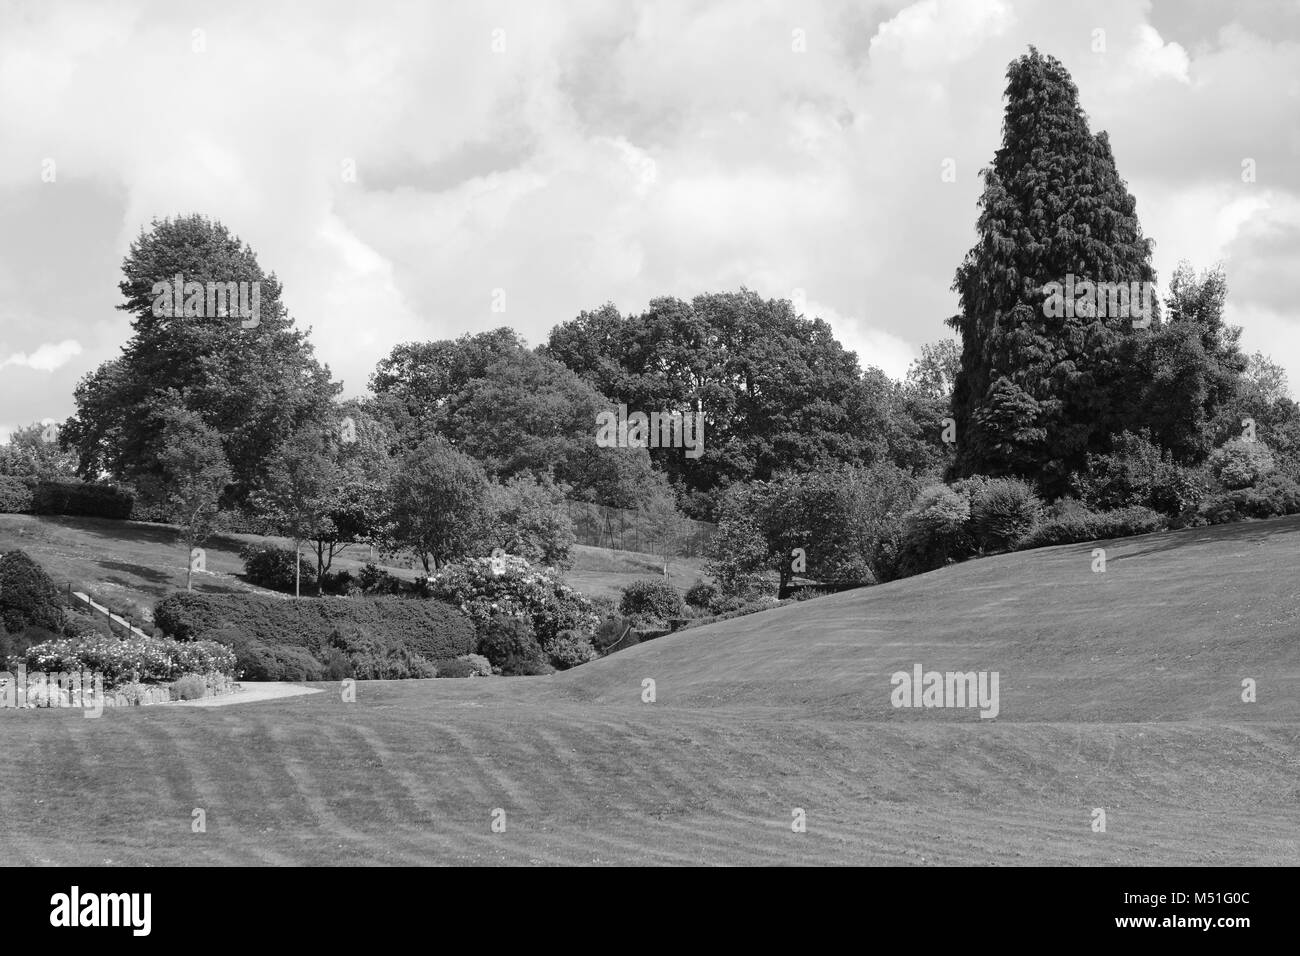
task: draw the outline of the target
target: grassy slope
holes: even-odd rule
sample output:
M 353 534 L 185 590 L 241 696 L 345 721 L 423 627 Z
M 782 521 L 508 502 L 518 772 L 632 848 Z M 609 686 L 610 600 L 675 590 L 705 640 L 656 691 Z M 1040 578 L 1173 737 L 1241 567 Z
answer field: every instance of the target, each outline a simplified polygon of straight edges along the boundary
M 72 713 L 0 713 L 0 861 L 58 863 L 721 862 L 1300 864 L 1300 599 L 1292 573 L 1300 546 L 1300 518 L 1145 536 L 1107 543 L 1108 572 L 1091 574 L 1091 544 L 986 559 L 873 589 L 851 592 L 673 635 L 552 678 L 362 684 L 357 703 L 344 704 L 337 693 L 213 710 L 147 708 L 86 720 Z M 972 712 L 891 709 L 889 674 L 917 662 L 937 670 L 991 669 L 1001 672 L 1001 716 L 982 722 Z M 1241 678 L 1259 680 L 1259 703 L 1239 703 Z M 194 807 L 207 809 L 208 833 L 189 832 Z M 1090 832 L 1093 807 L 1107 808 L 1107 833 Z M 808 833 L 789 831 L 794 807 L 807 810 Z M 657 681 L 657 703 L 640 703 L 641 680 Z M 508 832 L 490 832 L 490 813 L 505 808 Z
M 185 586 L 186 548 L 176 543 L 174 530 L 163 525 L 84 518 L 0 515 L 0 552 L 22 547 L 61 584 L 71 582 L 111 600 L 115 607 L 132 607 L 136 618 L 151 610 L 156 600 Z M 574 566 L 565 579 L 584 594 L 614 596 L 631 580 L 661 575 L 660 562 L 650 555 L 577 546 L 574 550 Z M 242 581 L 243 563 L 237 554 L 244 543 L 268 540 L 287 547 L 291 542 L 248 535 L 214 537 L 205 548 L 208 573 L 195 575 L 195 588 L 207 592 L 245 592 L 262 590 Z M 676 558 L 669 564 L 673 583 L 684 592 L 701 574 L 702 560 Z M 358 571 L 370 557 L 367 549 L 354 546 L 336 557 L 332 569 Z M 392 567 L 392 572 L 412 579 L 416 572 Z

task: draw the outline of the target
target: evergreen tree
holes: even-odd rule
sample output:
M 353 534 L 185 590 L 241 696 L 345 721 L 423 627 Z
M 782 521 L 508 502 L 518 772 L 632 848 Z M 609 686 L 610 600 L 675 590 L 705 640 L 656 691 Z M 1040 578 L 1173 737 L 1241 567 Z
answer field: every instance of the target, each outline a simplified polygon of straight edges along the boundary
M 957 272 L 953 289 L 960 294 L 961 311 L 948 322 L 962 337 L 961 365 L 952 398 L 957 427 L 955 474 L 1021 475 L 1036 479 L 1047 494 L 1059 494 L 1090 450 L 1103 449 L 1110 434 L 1120 431 L 1138 399 L 1137 340 L 1146 335 L 1140 317 L 1115 315 L 1114 302 L 1078 300 L 1062 310 L 1056 282 L 1154 283 L 1150 244 L 1143 236 L 1135 212 L 1135 201 L 1118 175 L 1106 133 L 1092 134 L 1078 100 L 1078 91 L 1061 63 L 1032 49 L 1009 66 L 1002 145 L 986 171 L 977 226 L 978 239 Z M 1153 294 L 1150 321 L 1159 322 Z

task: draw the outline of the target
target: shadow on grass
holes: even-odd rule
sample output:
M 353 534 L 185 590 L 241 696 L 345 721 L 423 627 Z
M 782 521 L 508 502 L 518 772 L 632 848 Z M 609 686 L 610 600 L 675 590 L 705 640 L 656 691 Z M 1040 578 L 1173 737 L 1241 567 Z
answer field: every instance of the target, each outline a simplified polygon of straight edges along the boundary
M 1217 543 L 1234 540 L 1244 544 L 1259 545 L 1275 537 L 1300 533 L 1300 515 L 1262 521 L 1249 521 L 1185 529 L 1162 533 L 1163 540 L 1144 548 L 1115 557 L 1112 563 L 1171 551 L 1191 546 Z

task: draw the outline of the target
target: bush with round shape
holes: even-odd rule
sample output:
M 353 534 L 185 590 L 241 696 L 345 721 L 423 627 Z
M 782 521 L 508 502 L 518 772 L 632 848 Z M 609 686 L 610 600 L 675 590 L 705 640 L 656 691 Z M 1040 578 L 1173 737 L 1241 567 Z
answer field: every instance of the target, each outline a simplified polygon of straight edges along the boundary
M 435 661 L 436 677 L 441 678 L 467 678 L 478 676 L 476 668 L 466 660 L 455 659 Z
M 427 579 L 426 589 L 429 595 L 458 608 L 480 627 L 496 614 L 517 614 L 528 618 L 539 643 L 546 643 L 562 630 L 575 629 L 590 633 L 600 620 L 589 600 L 562 582 L 554 570 L 534 567 L 522 558 L 508 555 L 495 562 L 490 558 L 474 558 L 441 568 Z
M 46 572 L 23 551 L 15 549 L 0 557 L 0 621 L 10 633 L 20 633 L 30 625 L 57 632 L 62 630 L 65 621 L 64 598 Z
M 295 592 L 296 580 L 301 591 L 315 590 L 315 565 L 303 557 L 297 556 L 295 550 L 270 545 L 250 544 L 241 548 L 240 554 L 245 566 L 245 576 L 252 584 L 269 589 L 291 594 Z M 295 578 L 295 561 L 297 557 L 299 578 Z
M 950 561 L 968 555 L 974 546 L 967 528 L 971 512 L 969 498 L 941 483 L 923 488 L 906 514 L 903 540 L 899 563 L 907 573 L 920 573 L 942 567 Z
M 1212 451 L 1209 460 L 1209 471 L 1214 480 L 1224 489 L 1231 491 L 1253 486 L 1275 469 L 1271 450 L 1262 441 L 1248 441 L 1244 439 L 1235 439 Z
M 664 620 L 681 616 L 684 607 L 682 597 L 674 587 L 663 579 L 643 579 L 631 583 L 623 588 L 619 604 L 619 612 L 630 617 L 643 617 Z
M 688 605 L 711 613 L 718 606 L 721 597 L 718 589 L 714 584 L 700 579 L 689 588 L 685 596 L 685 600 Z
M 493 669 L 490 661 L 484 656 L 477 654 L 466 654 L 456 659 L 467 663 L 474 669 L 474 676 L 487 677 L 493 675 Z
M 970 512 L 971 524 L 977 544 L 985 550 L 1010 548 L 1034 527 L 1041 504 L 1030 485 L 1016 478 L 995 478 L 982 483 L 971 495 Z
M 569 630 L 561 632 L 543 648 L 551 665 L 561 671 L 595 660 L 600 656 L 587 636 L 579 632 Z
M 537 641 L 530 624 L 527 620 L 504 614 L 497 614 L 488 619 L 480 628 L 476 652 L 484 657 L 505 676 L 530 676 L 549 672 L 543 651 Z

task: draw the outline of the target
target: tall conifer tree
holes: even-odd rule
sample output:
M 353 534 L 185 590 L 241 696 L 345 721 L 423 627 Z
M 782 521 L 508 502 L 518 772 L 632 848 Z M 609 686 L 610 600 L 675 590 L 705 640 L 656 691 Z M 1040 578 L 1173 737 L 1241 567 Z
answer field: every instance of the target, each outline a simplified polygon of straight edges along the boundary
M 1059 493 L 1089 451 L 1103 450 L 1110 434 L 1121 429 L 1137 399 L 1135 354 L 1144 331 L 1134 330 L 1134 318 L 1079 310 L 1071 317 L 1049 317 L 1047 283 L 1064 283 L 1071 274 L 1077 282 L 1154 282 L 1150 240 L 1144 238 L 1135 213 L 1136 202 L 1118 175 L 1106 133 L 1091 134 L 1072 79 L 1059 61 L 1032 48 L 1009 66 L 1002 145 L 986 170 L 975 244 L 958 270 L 953 288 L 960 294 L 961 312 L 948 321 L 962 336 L 961 368 L 952 397 L 958 448 L 954 473 L 1015 474 L 1037 479 L 1047 494 Z

